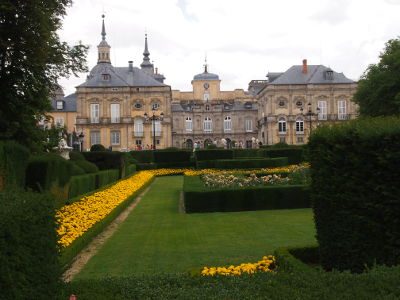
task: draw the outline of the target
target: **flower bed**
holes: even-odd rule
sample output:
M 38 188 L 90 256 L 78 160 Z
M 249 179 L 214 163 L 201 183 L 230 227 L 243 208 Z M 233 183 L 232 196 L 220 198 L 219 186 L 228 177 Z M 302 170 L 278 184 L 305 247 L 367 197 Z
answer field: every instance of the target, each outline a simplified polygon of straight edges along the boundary
M 276 269 L 275 258 L 270 255 L 269 256 L 265 256 L 259 261 L 255 263 L 243 263 L 237 266 L 232 265 L 228 267 L 204 267 L 202 271 L 201 270 L 201 275 L 206 276 L 213 276 L 217 275 L 228 276 L 239 276 L 243 274 L 253 274 L 259 272 L 271 272 Z

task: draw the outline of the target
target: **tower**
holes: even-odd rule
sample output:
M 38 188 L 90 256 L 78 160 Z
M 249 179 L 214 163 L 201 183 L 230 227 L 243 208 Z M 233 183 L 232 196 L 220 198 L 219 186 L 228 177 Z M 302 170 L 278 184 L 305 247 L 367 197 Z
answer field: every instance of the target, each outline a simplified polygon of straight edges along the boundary
M 145 35 L 145 48 L 143 54 L 143 61 L 140 66 L 141 66 L 141 69 L 146 73 L 152 76 L 153 76 L 154 72 L 154 67 L 152 63 L 151 64 L 150 59 L 149 57 L 150 53 L 148 49 L 147 32 Z
M 98 46 L 98 63 L 110 63 L 111 65 L 110 54 L 110 47 L 106 40 L 106 36 L 105 25 L 104 20 L 105 16 L 103 13 L 102 18 L 102 30 L 101 34 L 102 36 L 102 40 Z

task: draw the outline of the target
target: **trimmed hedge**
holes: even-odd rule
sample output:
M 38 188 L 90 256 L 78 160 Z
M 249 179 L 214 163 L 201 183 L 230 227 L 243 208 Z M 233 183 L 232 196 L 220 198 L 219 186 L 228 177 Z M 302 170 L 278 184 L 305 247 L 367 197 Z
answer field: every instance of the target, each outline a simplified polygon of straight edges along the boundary
M 242 169 L 249 168 L 247 169 L 262 168 L 272 167 L 287 166 L 288 164 L 288 159 L 285 157 L 281 157 L 279 158 L 261 158 L 233 159 L 221 160 L 199 161 L 196 163 L 196 167 L 200 169 L 210 168 L 225 169 Z
M 98 151 L 94 152 L 82 152 L 86 160 L 94 164 L 101 170 L 119 169 L 120 173 L 120 178 L 125 177 L 126 169 L 129 164 L 129 154 L 127 153 L 115 151 Z
M 259 151 L 259 149 L 232 149 L 233 153 L 233 158 L 254 158 L 261 157 L 261 155 Z
M 288 159 L 288 163 L 291 164 L 298 164 L 304 161 L 304 151 L 303 147 L 296 146 L 296 147 L 285 148 L 281 148 L 275 149 L 276 148 L 265 149 L 261 149 L 259 150 L 260 156 L 265 157 L 273 158 L 280 157 L 287 157 Z
M 81 152 L 74 151 L 70 151 L 72 152 L 69 152 L 69 157 L 71 161 L 76 161 L 83 160 L 84 162 L 85 158 Z
M 154 151 L 152 150 L 142 150 L 140 151 L 130 151 L 129 153 L 137 162 L 142 163 L 149 163 L 154 162 L 154 157 L 153 155 Z
M 99 171 L 98 167 L 94 164 L 88 161 L 84 160 L 78 160 L 73 162 L 87 174 L 96 173 Z
M 26 186 L 35 191 L 49 190 L 53 187 L 64 187 L 70 180 L 71 176 L 84 174 L 83 170 L 70 161 L 65 159 L 58 155 L 54 154 L 46 154 L 44 155 L 34 156 L 30 158 L 26 172 Z
M 100 188 L 107 185 L 117 181 L 119 180 L 119 170 L 117 170 L 113 169 L 115 170 L 109 170 L 99 171 L 96 175 L 96 189 Z
M 137 170 L 137 168 L 136 164 L 131 164 L 126 168 L 126 172 L 125 176 L 127 177 L 134 174 Z
M 57 235 L 56 237 L 53 199 L 47 194 L 42 194 L 12 190 L 0 192 L 0 275 L 1 299 L 55 299 L 59 289 L 60 268 L 58 262 Z
M 97 174 L 84 174 L 86 175 L 72 176 L 70 181 L 68 195 L 68 199 L 87 193 L 96 189 L 96 180 Z
M 170 163 L 174 162 L 185 163 L 183 162 L 189 163 L 192 155 L 192 151 L 182 150 L 162 150 L 160 151 L 154 151 L 154 161 L 156 164 L 163 163 Z
M 227 149 L 214 149 L 210 150 L 197 150 L 194 152 L 194 156 L 196 161 L 212 160 L 223 159 L 233 159 L 233 150 Z
M 23 146 L 15 142 L 11 141 L 7 141 L 5 142 L 1 141 L 0 144 L 0 191 L 7 187 L 18 187 L 23 188 L 25 185 L 25 171 L 27 167 L 29 159 L 29 150 Z
M 109 214 L 102 220 L 93 225 L 85 234 L 76 239 L 71 245 L 63 249 L 61 253 L 60 259 L 60 263 L 63 268 L 67 268 L 71 263 L 75 256 L 90 243 L 93 239 L 95 237 L 103 231 L 122 211 L 126 209 L 147 186 L 153 181 L 151 180 L 141 187 L 138 191 L 131 195 L 128 199 L 121 203 Z
M 400 186 L 398 182 L 400 175 L 400 118 L 370 118 L 351 121 L 339 126 L 325 127 L 319 127 L 313 134 L 309 144 L 311 161 L 312 193 L 317 236 L 320 245 L 321 263 L 325 269 L 349 270 L 359 272 L 374 264 L 397 265 L 400 261 Z
M 211 190 L 203 185 L 199 176 L 184 176 L 184 200 L 185 210 L 187 213 L 204 212 L 229 212 L 274 209 L 311 208 L 310 199 L 310 192 L 308 186 L 298 185 L 288 185 L 264 187 L 254 187 L 231 189 L 219 189 Z
M 319 248 L 316 246 L 306 246 L 308 247 L 288 248 L 279 248 L 274 251 L 274 255 L 276 259 L 276 262 L 279 267 L 279 272 L 297 272 L 306 273 L 316 271 L 316 270 L 306 263 L 312 262 L 314 263 L 319 262 Z
M 106 148 L 101 144 L 95 144 L 91 146 L 90 151 L 92 152 L 94 152 L 101 151 L 99 152 L 106 151 Z

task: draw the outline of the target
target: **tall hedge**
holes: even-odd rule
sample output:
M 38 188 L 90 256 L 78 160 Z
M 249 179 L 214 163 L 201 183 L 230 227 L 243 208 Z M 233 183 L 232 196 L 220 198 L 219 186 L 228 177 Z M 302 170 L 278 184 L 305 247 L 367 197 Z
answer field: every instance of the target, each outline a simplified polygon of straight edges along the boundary
M 0 192 L 0 299 L 55 299 L 59 289 L 60 270 L 58 262 L 57 235 L 56 237 L 53 200 L 49 195 L 28 192 L 12 191 Z
M 227 149 L 211 149 L 209 150 L 197 150 L 194 152 L 196 161 L 208 160 L 223 159 L 233 159 L 233 150 Z
M 139 151 L 132 151 L 128 153 L 136 160 L 140 163 L 149 163 L 154 162 L 154 157 L 153 155 L 154 151 L 152 150 L 143 150 Z
M 295 146 L 291 146 L 293 147 L 279 148 L 259 149 L 260 156 L 265 157 L 273 158 L 280 157 L 287 157 L 288 159 L 289 164 L 298 164 L 304 161 L 305 160 L 304 153 L 304 149 L 303 147 Z
M 53 186 L 64 187 L 70 180 L 71 176 L 84 174 L 83 170 L 70 161 L 65 159 L 58 155 L 54 154 L 44 154 L 42 155 L 34 156 L 30 158 L 26 172 L 26 186 L 35 191 L 50 190 Z
M 125 177 L 126 169 L 129 164 L 129 154 L 127 153 L 115 151 L 96 151 L 94 152 L 84 152 L 82 153 L 87 161 L 95 164 L 100 170 L 119 169 L 120 173 L 120 178 Z
M 309 144 L 311 163 L 312 189 L 313 204 L 318 241 L 320 245 L 321 263 L 328 270 L 335 268 L 341 270 L 349 269 L 356 272 L 361 271 L 367 266 L 371 266 L 375 263 L 390 265 L 400 264 L 400 256 L 400 122 L 400 118 L 359 119 L 339 126 L 318 128 L 312 136 Z
M 28 164 L 29 156 L 29 150 L 23 146 L 15 142 L 11 141 L 4 142 L 0 140 L 0 192 L 4 188 L 8 186 L 20 187 L 23 188 L 25 184 L 25 171 Z
M 161 151 L 154 151 L 154 162 L 158 164 L 159 163 L 184 162 L 185 162 L 189 163 L 192 155 L 192 151 L 182 150 L 163 150 Z
M 275 158 L 255 158 L 233 159 L 223 159 L 204 161 L 198 161 L 195 166 L 200 169 L 210 168 L 225 169 L 247 169 L 264 168 L 271 167 L 288 166 L 288 159 L 285 157 L 279 157 Z

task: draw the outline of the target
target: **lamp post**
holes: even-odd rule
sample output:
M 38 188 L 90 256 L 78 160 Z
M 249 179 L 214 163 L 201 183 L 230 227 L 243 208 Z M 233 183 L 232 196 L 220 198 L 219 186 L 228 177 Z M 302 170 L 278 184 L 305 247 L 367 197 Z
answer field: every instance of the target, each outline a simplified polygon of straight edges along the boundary
M 152 121 L 153 135 L 153 150 L 156 150 L 156 145 L 155 128 L 155 121 L 157 120 L 162 121 L 164 116 L 163 112 L 161 112 L 159 116 L 156 116 L 155 112 L 156 110 L 154 106 L 153 105 L 152 112 L 152 116 L 148 117 L 150 116 L 146 113 L 144 113 L 144 116 L 146 121 L 150 120 Z
M 312 107 L 311 103 L 308 103 L 308 110 L 306 114 L 305 115 L 309 117 L 310 136 L 311 136 L 312 130 L 312 116 L 315 116 L 319 114 L 320 110 L 320 109 L 318 106 L 316 109 L 317 112 L 316 113 L 312 112 Z M 302 114 L 304 115 L 303 112 L 303 108 L 300 109 Z
M 79 138 L 80 146 L 80 151 L 83 152 L 83 147 L 84 135 L 82 130 L 78 137 Z

